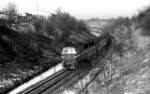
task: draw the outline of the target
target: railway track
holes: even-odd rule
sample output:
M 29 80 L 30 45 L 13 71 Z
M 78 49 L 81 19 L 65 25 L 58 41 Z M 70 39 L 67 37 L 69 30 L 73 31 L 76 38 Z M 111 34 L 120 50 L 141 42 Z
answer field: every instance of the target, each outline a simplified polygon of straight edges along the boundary
M 31 87 L 22 92 L 18 93 L 21 94 L 42 94 L 40 93 L 49 94 L 47 93 L 43 93 L 47 91 L 50 92 L 55 89 L 58 88 L 58 85 L 56 85 L 61 83 L 59 82 L 63 82 L 65 78 L 69 76 L 72 72 L 70 71 L 62 70 L 52 76 L 46 79 Z
M 19 94 L 51 94 L 51 92 L 52 92 L 61 86 L 69 80 L 74 76 L 74 72 L 77 72 L 75 71 L 67 71 L 63 69 L 62 70 L 49 77 L 44 80 L 40 82 L 38 82 L 38 84 L 30 86 L 30 87 L 23 91 L 19 92 Z

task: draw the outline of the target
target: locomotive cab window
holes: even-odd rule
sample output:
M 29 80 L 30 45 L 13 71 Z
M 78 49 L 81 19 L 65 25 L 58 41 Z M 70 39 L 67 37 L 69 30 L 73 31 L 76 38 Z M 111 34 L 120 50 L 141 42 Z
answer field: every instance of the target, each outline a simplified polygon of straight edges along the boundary
M 77 53 L 75 48 L 73 47 L 65 47 L 64 49 L 63 47 L 62 54 L 62 58 L 71 58 L 75 57 Z
M 84 47 L 86 50 L 88 48 L 88 44 L 85 44 Z
M 93 44 L 91 41 L 89 45 L 91 46 L 89 47 L 93 46 Z
M 95 43 L 96 42 L 92 41 L 92 45 L 95 45 Z

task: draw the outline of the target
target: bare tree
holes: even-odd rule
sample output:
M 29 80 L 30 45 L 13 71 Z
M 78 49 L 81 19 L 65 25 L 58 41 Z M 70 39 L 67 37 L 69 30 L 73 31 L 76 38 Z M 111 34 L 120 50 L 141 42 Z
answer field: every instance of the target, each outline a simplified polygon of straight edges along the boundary
M 10 29 L 14 23 L 15 24 L 16 23 L 17 15 L 18 13 L 17 8 L 15 3 L 10 3 L 12 2 L 8 3 L 9 4 L 5 7 L 7 8 L 4 8 L 5 13 L 7 20 L 8 18 L 8 23 L 7 24 Z

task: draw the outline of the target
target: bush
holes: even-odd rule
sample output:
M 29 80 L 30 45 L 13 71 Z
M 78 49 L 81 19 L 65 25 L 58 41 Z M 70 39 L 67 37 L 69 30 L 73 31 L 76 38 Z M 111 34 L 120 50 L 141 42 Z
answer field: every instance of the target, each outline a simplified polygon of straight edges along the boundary
M 139 19 L 140 27 L 141 27 L 146 30 L 143 32 L 141 33 L 145 35 L 150 35 L 150 30 L 149 32 L 150 28 L 150 7 L 148 7 L 142 11 L 140 11 L 137 17 L 138 21 Z
M 81 31 L 88 31 L 86 24 L 82 21 L 80 21 L 71 16 L 68 13 L 64 12 L 59 12 L 61 11 L 57 12 L 58 13 L 52 15 L 52 16 L 48 18 L 45 27 L 46 25 L 45 30 L 48 33 L 49 37 L 52 37 L 58 41 L 64 42 L 68 42 L 67 41 L 69 38 L 71 34 L 75 33 L 78 34 L 76 33 L 81 33 Z

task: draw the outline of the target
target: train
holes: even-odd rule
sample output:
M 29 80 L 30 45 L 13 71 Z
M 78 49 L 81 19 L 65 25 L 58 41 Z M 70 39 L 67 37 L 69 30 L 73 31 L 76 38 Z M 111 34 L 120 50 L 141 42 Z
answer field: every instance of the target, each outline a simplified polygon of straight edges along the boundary
M 94 39 L 87 40 L 87 41 L 81 44 L 76 45 L 72 46 L 63 47 L 61 55 L 63 67 L 64 68 L 68 70 L 72 70 L 77 69 L 78 66 L 80 61 L 83 60 L 88 60 L 92 58 L 93 56 L 97 56 L 100 52 L 101 54 L 100 50 L 106 46 L 110 46 L 115 43 L 115 40 L 113 36 L 109 33 L 105 33 L 100 36 Z

